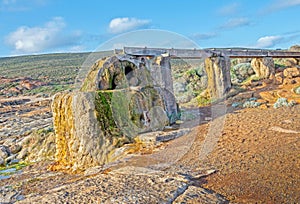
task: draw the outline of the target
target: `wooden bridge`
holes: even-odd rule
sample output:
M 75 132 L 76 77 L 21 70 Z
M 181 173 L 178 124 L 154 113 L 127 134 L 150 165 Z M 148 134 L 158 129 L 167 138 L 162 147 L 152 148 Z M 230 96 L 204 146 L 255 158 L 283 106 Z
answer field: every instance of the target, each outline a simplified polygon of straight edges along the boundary
M 253 66 L 258 67 L 256 73 L 257 77 L 265 79 L 270 79 L 274 80 L 275 72 L 275 66 L 273 58 L 295 58 L 298 64 L 299 60 L 296 58 L 300 58 L 300 52 L 284 50 L 253 49 L 243 48 L 221 48 L 199 49 L 176 49 L 137 47 L 125 47 L 121 50 L 115 50 L 116 54 L 124 54 L 130 57 L 131 56 L 142 60 L 145 57 L 161 57 L 168 61 L 172 58 L 193 59 L 205 59 L 205 67 L 208 78 L 208 83 L 207 92 L 210 97 L 218 99 L 224 97 L 231 87 L 230 68 L 231 65 L 230 58 L 252 58 Z M 161 67 L 169 68 L 168 63 L 164 63 Z M 263 68 L 263 71 L 259 70 Z
M 198 49 L 178 49 L 156 48 L 150 48 L 144 47 L 146 48 L 136 47 L 124 47 L 122 51 L 126 54 L 130 55 L 139 56 L 158 56 L 160 55 L 173 58 L 190 58 L 194 59 L 214 57 L 223 56 L 227 56 L 231 58 L 261 58 L 265 57 L 280 58 L 300 58 L 300 52 L 281 50 L 256 49 L 240 48 L 220 48 Z M 118 50 L 119 53 L 122 50 Z

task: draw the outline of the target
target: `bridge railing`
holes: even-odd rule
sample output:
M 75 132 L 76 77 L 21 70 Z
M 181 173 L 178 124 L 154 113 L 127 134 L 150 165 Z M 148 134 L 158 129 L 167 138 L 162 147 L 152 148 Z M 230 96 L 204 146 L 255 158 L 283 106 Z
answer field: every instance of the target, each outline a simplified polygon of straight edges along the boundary
M 280 50 L 255 49 L 231 48 L 221 48 L 199 49 L 185 49 L 151 48 L 143 47 L 145 48 L 139 47 L 124 47 L 122 51 L 126 54 L 138 56 L 168 56 L 172 58 L 205 58 L 217 56 L 227 56 L 231 58 L 258 58 L 263 57 L 284 58 L 300 58 L 300 52 Z

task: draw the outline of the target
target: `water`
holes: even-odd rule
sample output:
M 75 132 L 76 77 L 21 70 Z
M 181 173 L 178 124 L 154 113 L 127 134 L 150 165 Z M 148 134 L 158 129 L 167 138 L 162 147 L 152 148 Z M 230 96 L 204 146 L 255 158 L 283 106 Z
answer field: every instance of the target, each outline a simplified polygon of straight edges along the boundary
M 8 168 L 10 169 L 5 169 L 0 171 L 0 180 L 6 179 L 12 177 L 9 175 L 2 175 L 5 174 L 13 174 L 17 172 L 16 168 Z
M 11 177 L 12 176 L 8 176 L 0 175 L 0 180 L 7 179 Z

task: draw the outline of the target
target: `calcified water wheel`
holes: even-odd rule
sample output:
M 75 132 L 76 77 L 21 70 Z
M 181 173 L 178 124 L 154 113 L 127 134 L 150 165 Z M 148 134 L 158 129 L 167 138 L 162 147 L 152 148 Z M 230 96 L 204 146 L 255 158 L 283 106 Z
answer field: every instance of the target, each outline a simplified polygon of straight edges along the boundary
M 118 154 L 123 151 L 124 154 L 130 152 L 140 149 L 149 145 L 159 146 L 158 143 L 171 140 L 180 137 L 186 137 L 182 140 L 178 140 L 175 145 L 164 148 L 151 154 L 145 155 L 141 162 L 135 162 L 134 165 L 147 167 L 160 168 L 165 168 L 182 158 L 189 150 L 195 140 L 196 134 L 188 134 L 193 127 L 203 122 L 200 111 L 194 108 L 193 111 L 186 110 L 185 115 L 177 102 L 182 100 L 182 96 L 179 100 L 178 90 L 178 80 L 183 80 L 182 70 L 191 68 L 198 63 L 199 68 L 204 62 L 204 58 L 195 60 L 185 59 L 175 55 L 170 56 L 170 54 L 159 48 L 172 49 L 201 49 L 196 43 L 181 35 L 171 32 L 159 30 L 141 30 L 124 34 L 116 37 L 106 42 L 100 46 L 93 52 L 89 56 L 83 64 L 76 80 L 76 86 L 79 91 L 90 92 L 95 91 L 100 93 L 98 99 L 104 103 L 108 103 L 110 107 L 107 113 L 112 115 L 114 125 L 108 126 L 105 129 L 115 129 L 109 132 L 113 135 L 122 135 L 134 144 L 126 145 L 120 144 L 117 150 L 113 150 L 109 153 L 110 161 L 120 158 Z M 226 105 L 211 105 L 211 113 L 210 118 L 215 119 L 210 122 L 209 129 L 206 136 L 199 156 L 199 160 L 204 159 L 213 149 L 223 128 L 226 110 Z M 196 72 L 189 75 L 193 80 L 197 80 L 197 76 L 205 76 L 204 66 L 202 66 L 202 74 Z M 140 52 L 130 49 L 135 47 L 144 48 L 144 51 Z M 182 94 L 186 90 L 186 86 L 180 89 Z M 119 130 L 118 134 L 112 133 Z M 192 88 L 197 89 L 197 85 Z M 98 113 L 102 111 L 99 108 Z M 101 117 L 97 117 L 102 121 Z

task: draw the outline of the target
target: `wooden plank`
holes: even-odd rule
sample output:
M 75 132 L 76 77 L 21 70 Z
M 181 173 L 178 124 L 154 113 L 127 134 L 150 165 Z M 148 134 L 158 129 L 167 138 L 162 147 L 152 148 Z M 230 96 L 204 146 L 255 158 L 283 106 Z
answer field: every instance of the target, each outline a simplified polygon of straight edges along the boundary
M 150 48 L 144 47 L 146 48 L 136 47 L 124 47 L 123 51 L 126 54 L 138 56 L 168 56 L 172 58 L 204 58 L 216 56 L 227 56 L 231 58 L 258 58 L 262 57 L 285 58 L 300 58 L 300 52 L 296 52 L 277 50 L 254 49 L 232 48 L 226 48 L 196 49 L 177 49 L 155 48 Z

